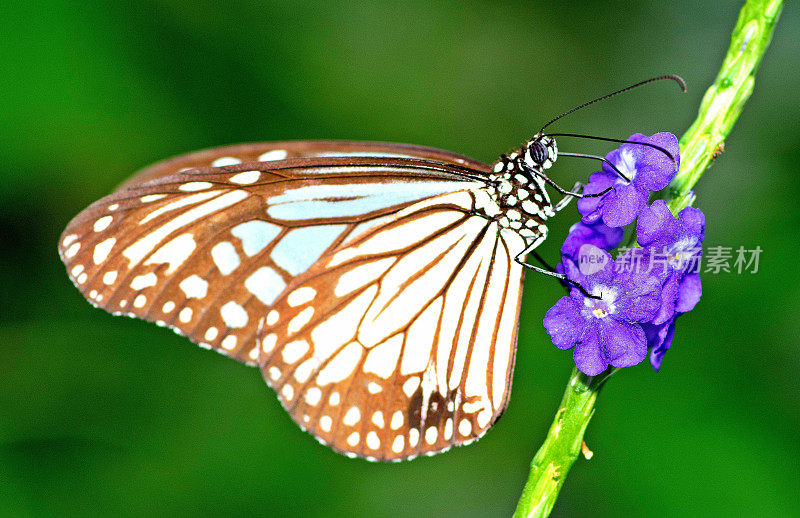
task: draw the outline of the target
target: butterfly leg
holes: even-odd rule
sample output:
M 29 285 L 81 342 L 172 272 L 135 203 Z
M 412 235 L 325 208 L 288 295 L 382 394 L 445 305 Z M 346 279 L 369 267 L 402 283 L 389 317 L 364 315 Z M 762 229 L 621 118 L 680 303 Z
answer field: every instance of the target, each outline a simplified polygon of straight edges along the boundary
M 565 208 L 572 200 L 574 198 L 571 196 L 564 196 L 554 207 L 554 212 L 558 212 Z M 572 189 L 573 192 L 577 192 L 585 186 L 580 182 L 576 182 Z
M 526 268 L 548 276 L 556 278 L 580 290 L 584 296 L 595 299 L 599 299 L 602 297 L 588 293 L 581 284 L 569 278 L 565 275 L 557 272 L 551 267 L 530 247 L 515 257 L 515 261 L 522 266 Z M 540 262 L 548 268 L 542 268 L 525 262 L 522 258 L 527 254 L 531 254 Z
M 537 173 L 550 185 L 557 191 L 563 195 L 572 197 L 577 198 L 582 198 L 599 197 L 604 195 L 610 191 L 613 190 L 613 186 L 609 187 L 602 191 L 598 193 L 592 194 L 583 194 L 566 190 L 561 187 L 548 177 L 545 175 Z

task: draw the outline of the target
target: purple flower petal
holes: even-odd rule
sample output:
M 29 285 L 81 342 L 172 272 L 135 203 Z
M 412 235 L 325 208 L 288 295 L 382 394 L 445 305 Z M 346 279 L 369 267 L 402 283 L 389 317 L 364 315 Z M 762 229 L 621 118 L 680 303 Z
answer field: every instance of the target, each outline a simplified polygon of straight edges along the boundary
M 650 362 L 655 371 L 659 371 L 664 356 L 666 352 L 670 347 L 673 340 L 675 327 L 675 319 L 658 326 L 644 324 L 643 328 L 646 334 L 648 342 L 648 346 L 651 347 Z
M 682 278 L 678 286 L 676 303 L 675 304 L 675 310 L 680 313 L 684 313 L 692 310 L 699 301 L 702 294 L 702 287 L 699 273 L 691 273 Z
M 700 236 L 700 241 L 703 241 L 705 226 L 705 218 L 702 211 L 693 207 L 686 207 L 678 214 L 678 219 L 680 226 L 684 228 L 686 233 L 695 236 Z
M 593 224 L 588 224 L 579 221 L 571 227 L 568 235 L 561 248 L 562 257 L 570 259 L 573 261 L 578 261 L 578 252 L 583 245 L 588 244 L 607 250 L 614 248 L 619 245 L 623 237 L 624 231 L 619 228 L 611 228 L 599 221 Z
M 652 318 L 651 323 L 655 325 L 661 325 L 674 317 L 676 306 L 676 301 L 679 289 L 678 280 L 676 275 L 670 275 L 662 286 L 660 301 L 660 306 L 656 315 Z
M 641 363 L 647 355 L 647 343 L 645 334 L 640 325 L 623 322 L 612 318 L 607 319 L 607 323 L 601 327 L 601 333 L 602 339 L 605 344 L 606 358 L 609 363 L 616 367 L 627 367 Z
M 625 143 L 605 157 L 624 174 L 630 178 L 643 189 L 658 191 L 664 188 L 672 179 L 677 172 L 677 168 L 670 158 L 658 149 L 643 144 Z M 661 132 L 648 137 L 639 133 L 630 136 L 627 141 L 651 144 L 663 148 L 673 156 L 678 165 L 680 161 L 679 148 L 677 137 L 667 132 Z M 603 170 L 610 173 L 614 172 L 612 168 L 604 163 Z
M 602 214 L 600 210 L 604 200 L 607 195 L 595 197 L 587 197 L 579 199 L 577 203 L 578 211 L 583 217 L 583 222 L 589 224 L 596 222 L 601 218 Z M 617 183 L 615 174 L 611 174 L 604 172 L 595 172 L 590 177 L 589 183 L 584 187 L 583 194 L 598 194 L 613 186 Z
M 575 348 L 573 357 L 576 365 L 583 373 L 592 376 L 599 374 L 605 370 L 608 366 L 608 362 L 602 353 L 600 339 L 599 325 L 591 325 L 586 327 L 579 343 Z
M 633 322 L 643 322 L 650 321 L 657 313 L 661 305 L 661 287 L 662 283 L 659 277 L 654 273 L 622 272 L 618 274 L 617 285 L 621 293 L 619 297 L 615 302 L 616 310 L 616 317 Z
M 634 184 L 617 186 L 614 191 L 609 192 L 605 197 L 603 203 L 603 222 L 610 227 L 620 227 L 625 226 L 633 222 L 646 204 L 649 193 L 638 190 Z
M 657 242 L 664 243 L 676 240 L 679 226 L 664 200 L 656 200 L 648 207 L 643 208 L 637 222 L 637 242 L 642 246 L 647 246 Z
M 666 187 L 672 179 L 677 173 L 680 157 L 678 140 L 673 134 L 665 132 L 655 134 L 650 138 L 645 137 L 641 141 L 660 146 L 669 152 L 675 159 L 675 165 L 670 158 L 660 151 L 648 146 L 639 146 L 647 148 L 642 154 L 640 161 L 641 167 L 649 173 L 642 177 L 642 183 L 650 191 L 658 191 Z
M 569 297 L 562 297 L 545 315 L 543 323 L 554 344 L 561 349 L 568 349 L 572 347 L 579 341 L 582 334 L 587 323 L 581 313 L 581 309 L 576 301 Z

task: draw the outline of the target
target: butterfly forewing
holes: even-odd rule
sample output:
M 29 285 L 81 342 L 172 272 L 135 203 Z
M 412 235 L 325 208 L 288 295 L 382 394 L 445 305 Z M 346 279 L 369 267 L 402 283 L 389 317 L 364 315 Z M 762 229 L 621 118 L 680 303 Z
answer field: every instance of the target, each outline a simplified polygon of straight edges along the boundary
M 262 372 L 296 422 L 335 449 L 353 455 L 384 460 L 398 460 L 445 450 L 455 444 L 469 442 L 482 435 L 504 410 L 510 388 L 522 270 L 513 260 L 505 239 L 515 240 L 514 235 L 502 236 L 497 224 L 474 214 L 474 200 L 467 191 L 421 201 L 327 254 L 303 276 L 297 277 L 274 305 L 262 324 L 260 358 Z
M 373 459 L 397 460 L 440 451 L 478 437 L 497 419 L 507 403 L 514 357 L 522 269 L 512 258 L 525 248 L 520 236 L 475 209 L 489 166 L 449 152 L 399 144 L 305 141 L 228 146 L 184 155 L 146 168 L 112 194 L 89 207 L 70 223 L 61 238 L 60 252 L 74 283 L 91 303 L 115 314 L 127 314 L 168 326 L 199 344 L 259 367 L 294 419 L 321 440 L 341 452 Z

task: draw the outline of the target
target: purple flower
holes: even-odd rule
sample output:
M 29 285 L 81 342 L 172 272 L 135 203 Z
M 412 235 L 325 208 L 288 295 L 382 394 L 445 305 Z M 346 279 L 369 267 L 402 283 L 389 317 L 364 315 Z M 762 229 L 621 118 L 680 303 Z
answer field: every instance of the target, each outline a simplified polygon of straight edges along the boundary
M 705 220 L 702 211 L 688 206 L 680 212 L 677 219 L 673 216 L 663 200 L 658 200 L 643 210 L 637 223 L 637 240 L 644 248 L 641 252 L 646 257 L 649 268 L 664 271 L 662 288 L 661 305 L 658 313 L 652 320 L 652 326 L 645 326 L 651 353 L 650 361 L 655 370 L 659 369 L 664 355 L 670 347 L 674 330 L 675 320 L 680 314 L 692 310 L 699 300 L 702 293 L 700 278 L 697 272 L 702 252 L 701 246 L 704 239 Z
M 615 267 L 609 255 L 603 269 L 585 276 L 574 270 L 572 279 L 579 283 L 590 293 L 601 299 L 589 298 L 576 288 L 572 289 L 570 295 L 560 299 L 545 315 L 544 325 L 554 344 L 561 349 L 575 348 L 574 357 L 577 367 L 587 375 L 597 375 L 609 366 L 624 367 L 640 363 L 647 355 L 647 339 L 641 323 L 650 321 L 657 312 L 660 306 L 661 279 L 649 273 L 623 271 Z
M 609 227 L 621 227 L 632 223 L 646 205 L 651 193 L 665 188 L 677 172 L 677 166 L 663 152 L 650 146 L 627 143 L 607 155 L 606 159 L 619 169 L 630 181 L 621 178 L 611 167 L 604 163 L 602 171 L 592 174 L 589 183 L 583 190 L 583 194 L 597 194 L 610 187 L 614 188 L 604 196 L 580 199 L 577 204 L 584 223 L 593 223 L 601 219 Z M 664 148 L 675 158 L 675 162 L 679 164 L 679 145 L 676 137 L 672 133 L 662 132 L 648 137 L 638 133 L 631 136 L 628 140 L 635 142 L 644 142 Z

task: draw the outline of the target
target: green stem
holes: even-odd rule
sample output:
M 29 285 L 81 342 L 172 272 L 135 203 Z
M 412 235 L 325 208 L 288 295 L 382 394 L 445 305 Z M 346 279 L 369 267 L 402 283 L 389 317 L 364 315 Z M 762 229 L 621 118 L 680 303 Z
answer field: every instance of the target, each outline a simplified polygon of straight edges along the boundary
M 691 190 L 711 163 L 724 149 L 724 142 L 753 91 L 756 73 L 762 58 L 770 42 L 783 2 L 782 0 L 748 0 L 742 8 L 736 25 L 732 33 L 730 46 L 716 79 L 703 97 L 697 119 L 680 140 L 681 158 L 680 171 L 671 183 L 668 196 L 669 207 L 674 214 L 693 203 L 694 196 Z
M 532 461 L 529 477 L 515 512 L 515 518 L 530 517 L 541 517 L 549 515 L 570 468 L 577 459 L 582 449 L 584 433 L 593 414 L 593 410 L 599 387 L 595 381 L 574 368 L 554 421 L 543 444 Z
M 681 158 L 680 171 L 670 185 L 667 199 L 669 208 L 676 214 L 694 201 L 693 187 L 711 163 L 724 149 L 724 142 L 753 91 L 756 71 L 768 46 L 783 4 L 783 0 L 746 0 L 732 34 L 729 49 L 716 79 L 703 98 L 697 119 L 680 140 Z M 585 431 L 592 416 L 596 398 L 601 384 L 574 368 L 557 414 L 545 440 L 532 461 L 529 476 L 515 511 L 515 517 L 546 517 L 551 512 L 569 470 L 577 459 L 582 448 Z M 587 449 L 587 458 L 591 456 Z

